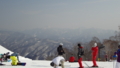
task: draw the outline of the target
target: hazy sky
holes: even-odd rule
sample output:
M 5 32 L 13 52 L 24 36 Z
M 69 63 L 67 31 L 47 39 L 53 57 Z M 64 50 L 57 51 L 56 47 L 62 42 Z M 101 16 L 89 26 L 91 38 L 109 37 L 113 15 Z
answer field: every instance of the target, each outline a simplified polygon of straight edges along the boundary
M 59 28 L 93 28 L 108 29 L 117 30 L 119 25 L 120 25 L 120 0 L 0 0 L 0 29 L 18 30 L 22 30 L 38 28 Z

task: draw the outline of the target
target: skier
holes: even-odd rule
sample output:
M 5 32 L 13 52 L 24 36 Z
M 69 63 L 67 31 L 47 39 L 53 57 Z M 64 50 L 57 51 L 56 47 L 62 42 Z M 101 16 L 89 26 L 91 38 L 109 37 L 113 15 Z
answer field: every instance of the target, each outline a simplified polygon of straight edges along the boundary
M 108 56 L 106 52 L 105 56 L 105 60 L 108 61 Z
M 97 43 L 94 43 L 94 46 L 92 48 L 92 56 L 93 66 L 91 67 L 98 67 L 97 63 L 96 62 L 96 58 L 98 54 L 98 48 Z
M 60 66 L 63 68 L 64 68 L 64 64 L 65 60 L 63 56 L 56 56 L 58 57 L 54 58 L 50 64 L 52 66 L 55 68 L 58 68 Z
M 60 43 L 59 47 L 57 49 L 58 55 L 62 55 L 65 54 L 65 53 L 62 47 L 63 45 L 63 43 Z
M 116 66 L 115 68 L 120 68 L 120 45 L 117 47 L 119 48 L 115 54 L 117 55 L 117 59 Z
M 82 57 L 84 54 L 83 48 L 79 42 L 78 45 L 78 55 L 77 53 L 78 57 L 78 62 L 80 67 L 78 68 L 84 68 L 82 64 Z

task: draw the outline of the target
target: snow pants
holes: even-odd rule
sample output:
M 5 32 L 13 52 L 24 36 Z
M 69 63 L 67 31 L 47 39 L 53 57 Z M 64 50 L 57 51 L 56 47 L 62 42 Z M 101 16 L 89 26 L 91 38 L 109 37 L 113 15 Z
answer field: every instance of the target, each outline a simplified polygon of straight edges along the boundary
M 12 61 L 11 65 L 17 65 L 18 61 L 16 56 L 10 56 L 10 58 Z
M 92 58 L 93 66 L 97 66 L 96 60 L 96 56 L 92 56 Z
M 59 61 L 61 62 L 61 67 L 64 68 L 64 60 Z M 54 62 L 54 68 L 58 68 L 59 66 L 60 65 L 56 65 Z
M 82 68 L 83 68 L 82 63 L 82 58 L 80 58 L 78 59 L 79 67 Z

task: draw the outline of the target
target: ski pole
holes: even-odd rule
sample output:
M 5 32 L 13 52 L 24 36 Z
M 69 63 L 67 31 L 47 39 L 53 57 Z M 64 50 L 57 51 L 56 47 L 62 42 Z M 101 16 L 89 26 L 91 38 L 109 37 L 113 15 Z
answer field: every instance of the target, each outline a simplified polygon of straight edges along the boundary
M 83 63 L 89 68 L 90 68 L 90 67 L 84 60 Z

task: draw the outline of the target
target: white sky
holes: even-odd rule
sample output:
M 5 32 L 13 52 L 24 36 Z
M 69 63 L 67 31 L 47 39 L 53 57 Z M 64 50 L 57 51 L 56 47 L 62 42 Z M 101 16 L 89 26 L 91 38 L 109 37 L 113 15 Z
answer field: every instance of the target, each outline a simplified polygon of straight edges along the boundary
M 22 30 L 38 28 L 75 28 L 98 28 L 103 29 L 118 30 L 118 26 L 120 25 L 120 0 L 0 0 L 0 29 L 17 30 Z

